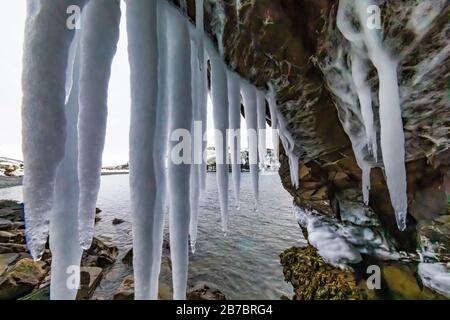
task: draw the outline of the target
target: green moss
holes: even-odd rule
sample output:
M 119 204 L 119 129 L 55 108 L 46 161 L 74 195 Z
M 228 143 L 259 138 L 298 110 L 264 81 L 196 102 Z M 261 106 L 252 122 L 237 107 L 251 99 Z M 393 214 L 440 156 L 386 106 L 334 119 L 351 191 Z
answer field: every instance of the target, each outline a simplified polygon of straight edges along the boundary
M 304 248 L 298 248 L 294 247 L 287 250 L 280 255 L 280 261 L 283 267 L 283 271 L 286 281 L 293 285 L 295 294 L 293 299 L 298 300 L 356 300 L 365 299 L 363 292 L 357 287 L 355 279 L 352 272 L 341 270 L 325 263 L 319 255 L 314 247 L 309 246 Z

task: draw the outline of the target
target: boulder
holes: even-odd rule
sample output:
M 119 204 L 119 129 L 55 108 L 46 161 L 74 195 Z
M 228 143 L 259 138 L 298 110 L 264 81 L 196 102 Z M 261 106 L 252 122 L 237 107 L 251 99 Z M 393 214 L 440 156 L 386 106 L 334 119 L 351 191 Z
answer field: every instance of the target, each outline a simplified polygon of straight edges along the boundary
M 36 262 L 29 258 L 25 258 L 18 261 L 5 275 L 0 278 L 0 300 L 11 300 L 19 298 L 31 292 L 36 287 L 37 287 L 48 271 L 43 268 L 43 262 Z
M 94 238 L 91 246 L 89 249 L 84 251 L 82 258 L 82 266 L 91 266 L 103 268 L 110 266 L 114 263 L 117 257 L 118 253 L 118 249 L 115 245 L 107 243 L 106 241 L 103 241 L 98 238 Z
M 425 220 L 420 222 L 417 228 L 418 232 L 418 239 L 421 252 L 422 255 L 427 262 L 450 262 L 450 215 L 446 215 L 431 221 L 427 221 Z
M 280 260 L 283 270 L 285 281 L 290 282 L 294 288 L 294 300 L 356 300 L 365 299 L 364 293 L 357 285 L 354 273 L 334 267 L 324 262 L 322 258 L 318 255 L 317 251 L 313 246 L 308 246 L 304 248 L 299 248 L 293 247 L 283 252 L 280 256 Z
M 125 278 L 116 292 L 114 293 L 113 300 L 134 300 L 134 280 L 133 275 L 129 275 L 129 276 Z
M 187 300 L 227 300 L 225 295 L 219 290 L 215 288 L 211 285 L 207 283 L 202 282 L 195 285 L 194 287 L 190 288 L 187 292 Z
M 8 269 L 9 266 L 19 258 L 19 254 L 15 253 L 8 253 L 4 254 L 0 254 L 0 276 L 2 276 L 4 272 Z
M 112 222 L 113 225 L 117 225 L 121 224 L 125 222 L 125 220 L 117 218 L 114 218 Z

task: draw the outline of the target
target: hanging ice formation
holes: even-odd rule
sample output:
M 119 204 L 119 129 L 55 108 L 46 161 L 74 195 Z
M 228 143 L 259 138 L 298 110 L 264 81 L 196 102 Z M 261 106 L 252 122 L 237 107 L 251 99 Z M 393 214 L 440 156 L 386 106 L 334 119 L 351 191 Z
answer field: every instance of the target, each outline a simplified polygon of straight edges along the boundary
M 90 247 L 94 233 L 95 211 L 100 184 L 102 157 L 105 139 L 106 129 L 108 86 L 112 61 L 115 54 L 119 36 L 120 6 L 118 2 L 105 0 L 90 1 L 86 6 L 82 28 L 81 43 L 80 89 L 79 100 L 80 106 L 78 127 L 79 151 L 78 169 L 80 190 L 79 205 L 79 220 L 80 240 L 82 248 L 86 249 Z
M 258 151 L 260 167 L 261 169 L 265 169 L 265 162 L 267 149 L 266 146 L 266 103 L 265 94 L 261 91 L 257 91 L 257 117 L 258 127 L 257 125 L 258 131 Z
M 288 130 L 286 122 L 283 116 L 277 107 L 276 102 L 276 93 L 273 84 L 269 84 L 268 98 L 271 115 L 271 118 L 273 122 L 272 127 L 274 126 L 279 132 L 279 136 L 282 143 L 284 149 L 288 157 L 289 161 L 290 172 L 291 182 L 294 187 L 298 189 L 299 183 L 299 156 L 294 152 L 295 142 L 292 136 Z
M 66 70 L 68 66 L 69 48 L 75 31 L 67 29 L 66 25 L 47 28 L 49 21 L 66 21 L 66 10 L 71 5 L 83 6 L 86 1 L 79 1 L 65 0 L 56 2 L 28 0 L 27 5 L 27 19 L 25 28 L 24 47 L 22 119 L 23 123 L 23 151 L 24 161 L 27 165 L 24 172 L 23 191 L 26 214 L 25 218 L 27 243 L 32 256 L 36 259 L 40 259 L 46 243 L 49 232 L 49 216 L 54 204 L 55 181 L 58 167 L 64 156 L 66 136 L 66 120 L 64 108 L 66 97 Z M 37 50 L 44 42 L 47 50 Z
M 79 110 L 78 95 L 79 97 L 80 58 L 79 41 L 80 37 L 78 33 L 75 37 L 70 47 L 70 53 L 68 63 L 69 66 L 73 65 L 73 68 L 68 67 L 67 77 L 67 82 L 71 83 L 67 102 L 64 108 L 67 122 L 65 148 L 64 156 L 57 170 L 55 182 L 55 186 L 53 198 L 53 206 L 50 216 L 50 249 L 52 253 L 52 266 L 50 292 L 50 296 L 52 300 L 67 299 L 75 299 L 77 292 L 77 284 L 72 282 L 67 285 L 67 272 L 78 272 L 71 266 L 79 266 L 81 259 L 82 249 L 79 243 L 78 224 L 78 203 L 79 193 L 77 163 L 78 150 L 77 127 L 77 119 Z
M 369 28 L 367 21 L 368 17 L 367 12 L 368 6 L 374 4 L 371 0 L 354 1 L 342 0 L 339 4 L 337 24 L 342 33 L 352 45 L 352 77 L 358 94 L 362 117 L 362 122 L 365 126 L 367 143 L 376 157 L 376 144 L 373 126 L 373 112 L 371 106 L 370 88 L 366 81 L 368 66 L 368 60 L 372 62 L 377 71 L 379 80 L 379 108 L 381 149 L 386 178 L 392 205 L 395 211 L 398 228 L 403 231 L 406 227 L 407 204 L 404 136 L 399 94 L 397 71 L 399 58 L 393 56 L 389 49 L 384 46 L 381 32 L 375 28 Z M 370 180 L 370 167 L 359 158 L 359 163 L 363 171 L 363 188 L 364 200 L 368 202 L 368 192 Z M 356 29 L 350 23 L 352 15 L 356 17 L 359 23 L 360 29 Z
M 208 86 L 207 75 L 207 55 L 211 66 L 211 89 L 216 137 L 217 176 L 223 230 L 227 230 L 228 210 L 228 129 L 240 130 L 241 92 L 249 131 L 249 160 L 255 199 L 258 200 L 258 128 L 265 128 L 265 95 L 226 67 L 222 56 L 202 29 L 203 11 L 196 14 L 200 25 L 192 26 L 180 11 L 166 1 L 128 0 L 126 13 L 131 90 L 130 157 L 130 180 L 133 234 L 135 299 L 157 299 L 166 206 L 168 207 L 174 294 L 175 299 L 185 299 L 188 264 L 188 238 L 193 252 L 196 244 L 200 191 L 205 190 L 206 162 L 203 157 L 206 152 L 205 134 Z M 120 8 L 119 1 L 29 0 L 25 35 L 23 85 L 23 146 L 25 165 L 24 195 L 27 243 L 34 258 L 40 259 L 50 232 L 50 247 L 53 255 L 52 264 L 51 299 L 75 299 L 77 283 L 67 287 L 68 276 L 80 270 L 72 267 L 80 264 L 82 249 L 88 247 L 92 240 L 95 208 L 99 186 L 102 152 L 105 138 L 107 110 L 106 100 L 111 66 L 119 35 Z M 276 109 L 275 94 L 273 90 L 268 97 L 273 126 L 280 129 L 281 138 L 290 155 L 291 163 L 299 160 L 293 154 L 293 142 Z M 240 136 L 236 135 L 230 140 L 233 183 L 237 206 L 239 202 L 240 174 Z M 75 31 L 57 23 L 48 29 L 48 21 L 65 22 L 69 5 L 78 5 L 83 11 L 82 27 L 73 41 Z M 183 140 L 179 129 L 191 133 L 199 146 L 181 152 L 182 163 L 172 161 L 173 151 Z M 203 8 L 203 0 L 197 0 L 196 8 Z M 223 11 L 219 10 L 217 19 L 223 22 Z M 36 50 L 44 42 L 46 50 Z M 298 174 L 293 165 L 293 177 Z M 259 149 L 265 150 L 265 143 Z
M 258 142 L 257 129 L 258 125 L 257 120 L 257 109 L 256 92 L 256 88 L 246 81 L 242 79 L 241 84 L 241 91 L 244 105 L 245 119 L 247 128 L 248 140 L 249 164 L 252 181 L 253 190 L 255 198 L 255 209 L 257 208 L 257 204 L 259 197 L 259 183 L 258 160 Z
M 240 196 L 239 197 L 240 191 L 241 160 L 240 151 L 240 141 L 241 137 L 240 132 L 241 110 L 241 99 L 239 78 L 233 73 L 227 70 L 228 102 L 229 100 L 229 128 L 232 129 L 229 139 L 230 150 L 231 152 L 232 174 L 234 189 L 234 193 L 236 201 L 236 207 L 239 208 Z
M 216 173 L 218 186 L 222 223 L 222 231 L 227 233 L 228 213 L 228 174 L 229 170 L 227 129 L 229 128 L 229 117 L 228 110 L 229 108 L 228 97 L 227 78 L 225 65 L 222 59 L 212 47 L 209 52 L 211 67 L 211 91 L 213 106 L 213 114 L 215 130 Z

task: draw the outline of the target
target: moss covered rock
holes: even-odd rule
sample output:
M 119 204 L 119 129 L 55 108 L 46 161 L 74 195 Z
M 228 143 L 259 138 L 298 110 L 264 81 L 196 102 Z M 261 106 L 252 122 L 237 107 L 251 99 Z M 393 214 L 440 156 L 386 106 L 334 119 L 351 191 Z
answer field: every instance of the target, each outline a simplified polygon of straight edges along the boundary
M 294 288 L 294 300 L 358 300 L 366 298 L 364 292 L 357 286 L 355 278 L 352 272 L 339 269 L 332 266 L 324 262 L 322 258 L 318 255 L 317 251 L 313 246 L 308 246 L 304 248 L 299 248 L 293 247 L 283 252 L 280 256 L 280 260 L 285 278 L 285 281 L 290 282 Z

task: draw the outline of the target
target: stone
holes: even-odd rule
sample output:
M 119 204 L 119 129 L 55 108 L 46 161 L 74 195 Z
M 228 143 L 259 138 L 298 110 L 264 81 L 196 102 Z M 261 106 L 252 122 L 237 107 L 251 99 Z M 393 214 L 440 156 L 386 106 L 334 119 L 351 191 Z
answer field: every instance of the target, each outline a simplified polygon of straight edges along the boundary
M 426 261 L 424 262 L 450 262 L 450 214 L 431 221 L 421 221 L 417 227 L 417 231 L 419 244 L 422 255 Z
M 23 244 L 7 243 L 0 243 L 0 254 L 7 253 L 23 253 L 28 251 L 27 247 Z
M 11 300 L 19 298 L 31 292 L 36 287 L 37 287 L 45 276 L 47 272 L 43 267 L 43 262 L 36 262 L 29 258 L 25 258 L 18 261 L 5 275 L 0 278 L 0 300 Z
M 304 248 L 299 248 L 293 247 L 280 254 L 280 262 L 283 268 L 285 280 L 293 285 L 294 289 L 294 293 L 293 300 L 355 300 L 366 299 L 363 291 L 357 286 L 354 274 L 349 271 L 336 268 L 324 262 L 322 258 L 318 255 L 317 251 L 313 246 L 308 246 Z
M 118 249 L 115 245 L 107 243 L 106 241 L 103 241 L 98 238 L 94 238 L 91 247 L 87 250 L 84 251 L 82 258 L 82 266 L 95 266 L 103 268 L 107 267 L 113 264 L 117 257 L 118 253 Z
M 131 250 L 130 248 L 122 259 L 122 261 L 125 265 L 132 266 L 133 258 L 133 248 L 131 248 Z
M 0 243 L 17 243 L 19 244 L 24 242 L 23 239 L 23 232 L 18 230 L 11 230 L 9 231 L 0 231 Z
M 382 274 L 386 284 L 390 291 L 395 295 L 397 299 L 416 300 L 422 298 L 422 291 L 413 272 L 405 266 L 401 265 L 389 265 L 382 268 Z
M 77 295 L 77 299 L 82 300 L 89 299 L 99 284 L 103 276 L 103 272 L 102 268 L 96 267 L 82 267 L 80 271 L 80 288 Z
M 192 288 L 190 288 L 187 292 L 187 300 L 227 300 L 225 295 L 219 290 L 215 288 L 213 288 L 210 284 L 202 282 L 197 284 Z
M 117 225 L 121 224 L 125 222 L 125 220 L 117 218 L 114 218 L 112 222 L 113 225 Z
M 113 300 L 134 300 L 134 280 L 133 275 L 128 275 L 123 281 L 118 289 L 115 293 L 113 297 Z
M 0 276 L 2 276 L 4 272 L 8 269 L 9 266 L 19 258 L 19 254 L 15 253 L 8 253 L 4 254 L 0 254 Z
M 1 231 L 5 230 L 9 230 L 14 227 L 14 225 L 11 221 L 6 219 L 0 218 L 0 229 Z

